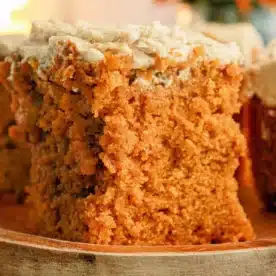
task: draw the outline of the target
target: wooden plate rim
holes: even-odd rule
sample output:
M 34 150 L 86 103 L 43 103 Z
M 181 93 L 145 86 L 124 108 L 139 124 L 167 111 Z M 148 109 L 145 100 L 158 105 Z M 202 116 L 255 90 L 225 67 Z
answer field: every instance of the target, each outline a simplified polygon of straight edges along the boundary
M 203 245 L 158 246 L 127 246 L 105 245 L 99 245 L 66 241 L 54 239 L 52 239 L 14 231 L 2 228 L 0 228 L 0 242 L 19 245 L 28 247 L 39 248 L 47 250 L 70 252 L 75 252 L 105 254 L 158 254 L 158 255 L 175 253 L 176 254 L 187 254 L 212 253 L 222 253 L 226 251 L 229 253 L 232 251 L 256 250 L 268 248 L 276 248 L 276 238 L 266 239 L 261 239 L 249 242 Z

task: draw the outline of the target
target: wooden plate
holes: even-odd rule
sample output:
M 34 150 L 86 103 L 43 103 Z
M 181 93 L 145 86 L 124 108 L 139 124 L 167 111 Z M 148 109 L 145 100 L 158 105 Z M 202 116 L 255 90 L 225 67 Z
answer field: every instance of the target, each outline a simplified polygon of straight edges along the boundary
M 44 276 L 80 276 L 90 275 L 95 276 L 176 276 L 184 275 L 199 276 L 203 275 L 220 276 L 245 276 L 249 275 L 264 276 L 276 275 L 276 215 L 260 213 L 260 204 L 249 186 L 241 191 L 241 198 L 245 208 L 254 225 L 258 238 L 253 242 L 213 245 L 189 246 L 164 246 L 150 247 L 128 246 L 106 246 L 78 243 L 50 239 L 28 234 L 33 228 L 28 223 L 26 217 L 26 208 L 15 204 L 11 197 L 6 195 L 1 197 L 0 204 L 0 275 L 7 276 L 31 276 L 35 275 Z

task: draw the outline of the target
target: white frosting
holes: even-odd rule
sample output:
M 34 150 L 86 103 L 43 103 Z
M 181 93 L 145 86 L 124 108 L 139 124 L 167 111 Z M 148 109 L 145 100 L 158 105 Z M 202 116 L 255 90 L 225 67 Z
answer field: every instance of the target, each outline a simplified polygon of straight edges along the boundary
M 155 85 L 163 85 L 165 87 L 169 87 L 173 82 L 172 76 L 163 76 L 163 74 L 162 73 L 154 72 L 153 71 L 152 83 Z
M 271 59 L 276 60 L 276 39 L 274 40 L 272 40 L 269 44 L 266 49 L 266 55 L 268 59 Z
M 168 87 L 169 87 L 173 84 L 173 80 L 172 76 L 163 74 L 162 72 L 157 71 L 153 71 L 152 79 L 150 80 L 149 80 L 139 77 L 135 79 L 134 84 L 138 84 L 148 89 L 153 89 L 157 86 L 155 85 L 161 85 L 167 88 Z M 184 82 L 190 79 L 191 73 L 191 68 L 188 67 L 184 69 L 180 71 L 179 70 L 178 78 Z
M 186 68 L 182 70 L 179 72 L 179 78 L 184 81 L 189 79 L 191 75 L 191 68 Z
M 47 47 L 53 51 L 49 51 L 53 53 L 54 53 L 49 56 L 55 56 L 56 53 L 54 52 L 59 49 L 57 48 L 58 42 L 63 42 L 70 41 L 74 44 L 78 50 L 80 54 L 85 60 L 93 62 L 97 62 L 104 59 L 104 57 L 103 53 L 95 48 L 91 47 L 91 44 L 87 41 L 85 41 L 77 37 L 69 36 L 51 36 L 49 40 L 49 47 Z
M 4 57 L 10 55 L 10 53 L 15 51 L 20 44 L 23 43 L 26 38 L 24 35 L 3 35 L 5 36 L 0 36 L 0 57 Z
M 153 65 L 155 61 L 154 62 L 154 58 L 137 49 L 133 49 L 133 68 L 136 69 L 143 68 L 143 67 L 147 68 Z
M 48 21 L 34 21 L 32 25 L 30 36 L 30 40 L 32 41 L 39 42 L 47 42 L 50 37 L 52 36 L 56 36 L 69 35 L 74 36 L 77 34 L 76 29 L 74 26 L 58 21 L 50 20 Z
M 252 24 L 248 23 L 227 24 L 213 23 L 206 23 L 199 26 L 198 27 L 199 30 L 209 34 L 215 37 L 219 40 L 228 42 L 233 41 L 237 43 L 240 47 L 242 53 L 243 53 L 245 60 L 245 66 L 250 67 L 253 62 L 255 58 L 253 54 L 253 50 L 257 49 L 264 50 L 264 45 L 263 40 L 258 32 Z
M 270 107 L 275 107 L 276 105 L 276 40 L 274 40 L 266 48 L 264 57 L 261 61 L 258 68 L 256 69 L 255 90 L 256 95 L 262 100 L 264 104 Z
M 203 46 L 205 50 L 204 59 L 215 60 L 220 60 L 221 64 L 236 63 L 240 63 L 244 60 L 238 46 L 234 43 L 221 43 L 211 39 L 199 33 L 184 31 L 178 27 L 167 27 L 157 22 L 147 25 L 129 25 L 122 27 L 99 27 L 86 23 L 80 22 L 74 26 L 59 22 L 48 21 L 46 22 L 34 22 L 30 37 L 31 41 L 38 43 L 44 42 L 45 46 L 22 46 L 22 53 L 26 52 L 28 57 L 37 57 L 43 67 L 50 65 L 53 58 L 59 51 L 59 41 L 70 41 L 75 44 L 82 58 L 92 63 L 95 63 L 104 60 L 104 52 L 108 50 L 120 55 L 133 55 L 133 69 L 145 69 L 153 65 L 155 60 L 155 56 L 163 57 L 177 63 L 185 61 L 196 46 Z M 28 51 L 23 47 L 29 47 Z

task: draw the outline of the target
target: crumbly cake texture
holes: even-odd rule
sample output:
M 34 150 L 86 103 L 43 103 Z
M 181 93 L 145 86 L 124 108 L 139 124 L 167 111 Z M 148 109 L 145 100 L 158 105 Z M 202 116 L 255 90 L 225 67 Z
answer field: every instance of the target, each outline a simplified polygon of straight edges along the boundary
M 0 122 L 0 191 L 4 191 L 15 192 L 20 198 L 24 193 L 24 187 L 29 183 L 29 177 L 28 173 L 30 165 L 30 151 L 22 142 L 17 139 L 18 135 L 12 136 L 17 132 L 11 129 L 16 129 L 14 117 L 10 107 L 11 103 L 11 98 L 4 84 L 1 84 L 3 78 L 0 72 L 0 107 L 1 111 Z M 25 37 L 17 35 L 0 36 L 0 60 L 2 60 L 18 47 L 17 46 L 24 41 Z
M 247 144 L 251 144 L 252 136 L 250 132 L 249 124 L 251 108 L 251 100 L 255 92 L 256 88 L 255 80 L 256 76 L 256 69 L 258 68 L 260 61 L 262 61 L 266 55 L 263 39 L 255 28 L 251 23 L 224 24 L 218 23 L 205 23 L 196 27 L 207 35 L 214 38 L 214 39 L 226 42 L 235 41 L 240 47 L 242 53 L 243 53 L 245 61 L 245 74 L 243 80 L 241 93 L 242 97 L 242 108 L 240 114 L 236 115 L 235 116 L 236 121 L 240 122 L 242 131 L 247 140 Z M 245 156 L 240 159 L 240 164 L 237 176 L 240 186 L 251 186 L 251 188 L 256 194 L 258 197 L 258 192 L 254 184 L 254 178 L 252 170 L 252 153 L 248 148 Z
M 261 60 L 263 59 L 265 50 L 263 39 L 255 28 L 251 23 L 224 24 L 222 23 L 205 23 L 195 27 L 210 37 L 223 42 L 235 41 L 239 45 L 245 61 L 244 65 L 245 69 L 241 92 L 242 98 L 242 108 L 240 114 L 235 115 L 235 120 L 241 123 L 242 132 L 246 138 L 248 144 L 250 144 L 251 135 L 249 131 L 248 125 L 250 117 L 249 113 L 248 113 L 251 108 L 250 101 L 254 94 L 255 86 L 254 81 L 256 74 L 255 70 Z M 254 178 L 252 172 L 252 158 L 250 150 L 248 148 L 244 157 L 240 158 L 240 165 L 237 174 L 236 173 L 240 186 L 251 186 L 257 195 L 257 192 L 254 186 Z
M 32 144 L 31 185 L 29 189 L 29 202 L 33 205 L 31 217 L 36 223 L 40 234 L 52 237 L 99 244 L 144 245 L 164 245 L 216 243 L 244 241 L 254 239 L 253 229 L 244 212 L 237 195 L 238 185 L 234 175 L 239 163 L 239 159 L 245 152 L 245 140 L 232 116 L 241 109 L 239 93 L 243 74 L 240 67 L 241 55 L 237 46 L 233 43 L 221 44 L 200 34 L 184 32 L 177 28 L 169 28 L 156 23 L 146 26 L 132 26 L 113 28 L 99 28 L 82 23 L 72 26 L 51 22 L 36 22 L 33 27 L 30 44 L 20 48 L 19 54 L 13 57 L 13 63 L 5 62 L 7 81 L 11 83 L 15 116 L 28 133 L 28 139 Z

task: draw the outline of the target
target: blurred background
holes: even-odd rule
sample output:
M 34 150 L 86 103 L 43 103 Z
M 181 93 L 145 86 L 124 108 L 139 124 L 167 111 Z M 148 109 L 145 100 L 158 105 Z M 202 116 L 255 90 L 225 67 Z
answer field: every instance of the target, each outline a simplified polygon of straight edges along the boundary
M 29 32 L 31 20 L 54 18 L 70 22 L 74 22 L 78 20 L 84 20 L 91 21 L 102 24 L 139 23 L 146 23 L 156 20 L 160 21 L 165 24 L 178 24 L 184 28 L 190 27 L 195 28 L 206 26 L 211 22 L 217 23 L 223 26 L 230 24 L 253 24 L 260 34 L 265 43 L 276 37 L 276 1 L 268 0 L 251 1 L 247 0 L 196 0 L 192 1 L 170 0 L 46 0 L 1 0 L 4 2 L 0 10 L 0 33 L 3 34 L 11 33 L 16 34 L 25 34 Z

